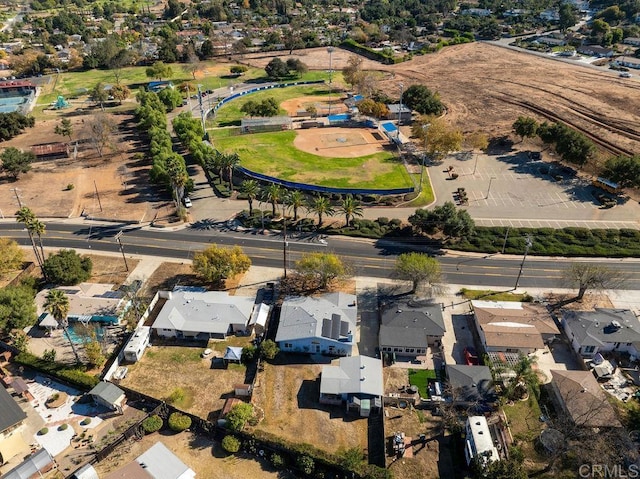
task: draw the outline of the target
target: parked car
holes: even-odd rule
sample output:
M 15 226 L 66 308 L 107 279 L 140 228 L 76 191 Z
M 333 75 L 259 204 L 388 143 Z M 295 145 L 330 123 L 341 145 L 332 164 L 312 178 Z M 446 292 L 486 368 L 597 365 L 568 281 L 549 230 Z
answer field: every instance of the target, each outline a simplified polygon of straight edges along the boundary
M 190 198 L 188 197 L 184 197 L 183 200 L 184 206 L 187 208 L 191 208 L 192 206 L 192 202 Z
M 619 75 L 620 77 L 625 78 L 630 78 L 632 77 L 631 73 L 627 72 L 621 72 Z
M 468 365 L 479 365 L 479 359 L 476 351 L 475 348 L 471 347 L 466 347 L 464 350 L 465 363 Z

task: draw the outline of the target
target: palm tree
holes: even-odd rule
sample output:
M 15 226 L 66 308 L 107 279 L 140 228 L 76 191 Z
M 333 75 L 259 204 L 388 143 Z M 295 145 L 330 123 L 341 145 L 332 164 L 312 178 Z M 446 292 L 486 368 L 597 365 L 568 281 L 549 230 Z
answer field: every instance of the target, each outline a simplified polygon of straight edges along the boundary
M 249 204 L 249 215 L 252 216 L 253 206 L 253 202 L 257 197 L 260 190 L 259 183 L 255 180 L 246 180 L 241 183 L 240 191 L 247 196 L 247 200 Z
M 183 160 L 180 156 L 174 154 L 167 161 L 167 173 L 178 205 L 180 205 L 184 194 L 184 190 L 189 180 L 189 176 L 186 170 L 186 167 Z
M 347 194 L 343 200 L 340 206 L 341 212 L 345 215 L 346 223 L 347 227 L 351 226 L 351 221 L 355 216 L 362 217 L 363 215 L 363 209 L 359 201 L 354 198 L 351 194 Z
M 233 189 L 233 171 L 240 162 L 240 158 L 236 152 L 226 155 L 225 168 L 229 183 L 229 189 L 232 193 Z
M 270 203 L 272 206 L 272 214 L 275 219 L 276 216 L 276 204 L 282 199 L 283 195 L 283 190 L 279 184 L 271 183 L 262 190 L 262 196 L 261 200 Z
M 44 271 L 43 267 L 44 261 L 44 255 L 42 250 L 39 251 L 34 240 L 34 222 L 38 221 L 37 218 L 31 209 L 23 205 L 16 213 L 16 221 L 24 224 L 29 236 L 34 252 L 37 261 L 44 275 Z M 44 233 L 43 229 L 40 233 Z M 39 226 L 37 231 L 40 231 Z
M 324 196 L 317 196 L 313 201 L 311 205 L 307 207 L 308 210 L 318 215 L 318 229 L 321 228 L 323 220 L 323 215 L 332 216 L 335 212 L 334 208 L 332 207 L 328 198 Z
M 65 293 L 61 290 L 53 289 L 48 292 L 44 305 L 44 309 L 53 316 L 57 323 L 63 330 L 70 344 L 78 365 L 81 361 L 75 346 L 71 338 L 68 331 L 68 324 L 69 300 Z
M 38 241 L 40 249 L 41 257 L 44 263 L 45 256 L 43 246 L 42 237 L 46 231 L 46 225 L 36 218 L 30 223 L 32 234 L 34 234 L 38 237 Z
M 305 196 L 300 190 L 293 190 L 288 193 L 285 198 L 285 202 L 288 207 L 292 208 L 294 216 L 293 219 L 294 223 L 298 218 L 298 209 L 305 206 L 306 203 Z

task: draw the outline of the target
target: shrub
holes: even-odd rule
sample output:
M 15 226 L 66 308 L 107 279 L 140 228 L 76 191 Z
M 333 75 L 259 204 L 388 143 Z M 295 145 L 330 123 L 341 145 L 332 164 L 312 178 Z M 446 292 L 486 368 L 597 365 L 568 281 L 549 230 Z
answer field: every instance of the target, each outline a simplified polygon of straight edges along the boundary
M 143 430 L 148 434 L 155 432 L 161 429 L 163 425 L 163 421 L 161 417 L 157 415 L 153 415 L 146 418 L 142 423 Z
M 99 380 L 97 376 L 90 375 L 80 369 L 74 368 L 69 368 L 65 365 L 56 362 L 43 360 L 28 352 L 22 352 L 14 359 L 17 363 L 31 367 L 42 372 L 69 382 L 84 389 L 89 390 L 98 384 Z
M 184 400 L 185 396 L 185 392 L 183 389 L 178 387 L 172 391 L 170 395 L 166 398 L 166 402 L 173 405 L 180 402 Z
M 178 412 L 173 412 L 169 417 L 168 424 L 171 430 L 178 432 L 184 431 L 190 427 L 192 422 L 191 418 L 189 416 L 182 414 Z
M 89 425 L 91 422 L 91 418 L 87 417 L 80 422 L 80 425 L 85 426 Z
M 296 465 L 304 474 L 308 475 L 312 473 L 314 469 L 315 465 L 314 460 L 310 457 L 306 455 L 301 455 L 296 458 Z
M 65 424 L 61 424 L 58 428 L 59 431 L 63 431 L 67 429 L 68 428 L 68 424 L 64 423 Z
M 226 451 L 230 453 L 237 453 L 240 449 L 240 444 L 241 446 L 240 440 L 235 437 L 236 436 L 228 435 L 223 438 L 222 443 L 222 448 Z
M 73 190 L 74 189 L 74 185 L 73 183 L 69 183 L 66 187 L 66 190 L 69 191 Z
M 284 467 L 285 465 L 285 461 L 283 457 L 276 453 L 273 453 L 270 458 L 271 463 L 275 468 L 280 469 Z
M 38 431 L 38 435 L 46 435 L 48 432 L 49 431 L 47 427 L 44 427 Z
M 225 418 L 226 422 L 228 428 L 235 431 L 239 431 L 243 429 L 246 423 L 253 415 L 253 406 L 248 403 L 240 403 L 233 406 Z

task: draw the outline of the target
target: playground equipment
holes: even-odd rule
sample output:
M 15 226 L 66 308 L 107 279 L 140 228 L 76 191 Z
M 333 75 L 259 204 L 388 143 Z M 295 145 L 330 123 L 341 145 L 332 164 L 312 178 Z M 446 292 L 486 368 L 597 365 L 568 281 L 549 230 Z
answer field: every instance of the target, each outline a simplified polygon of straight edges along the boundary
M 60 109 L 68 108 L 70 106 L 68 101 L 66 101 L 64 97 L 62 95 L 58 96 L 56 101 L 53 105 L 53 109 L 59 110 Z

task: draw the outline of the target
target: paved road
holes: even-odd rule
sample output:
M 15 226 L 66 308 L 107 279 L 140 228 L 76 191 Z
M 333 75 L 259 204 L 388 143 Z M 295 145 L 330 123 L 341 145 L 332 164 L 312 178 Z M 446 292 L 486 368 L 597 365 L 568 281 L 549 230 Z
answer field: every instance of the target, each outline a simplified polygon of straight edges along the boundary
M 44 238 L 45 247 L 91 249 L 97 251 L 118 251 L 118 246 L 114 238 L 115 234 L 124 229 L 122 240 L 126 253 L 185 259 L 191 258 L 194 252 L 203 249 L 207 244 L 240 245 L 257 266 L 283 267 L 284 255 L 282 235 L 271 235 L 261 236 L 254 231 L 238 232 L 189 229 L 177 231 L 158 230 L 128 225 L 86 225 L 47 223 L 47 232 Z M 434 251 L 420 241 L 399 242 L 386 240 L 369 240 L 340 237 L 329 237 L 326 245 L 319 242 L 315 235 L 287 239 L 287 267 L 291 268 L 293 264 L 302 254 L 312 251 L 332 251 L 344 258 L 352 266 L 354 275 L 381 278 L 390 278 L 397 254 L 407 251 L 423 251 L 435 253 L 441 263 L 445 283 L 513 288 L 522 260 L 519 256 L 490 255 L 486 256 L 447 253 Z M 521 288 L 550 288 L 562 286 L 562 271 L 570 261 L 556 258 L 537 258 L 528 256 L 519 284 Z M 633 260 L 598 259 L 589 261 L 616 267 L 629 276 L 625 288 L 640 290 L 640 262 Z M 18 223 L 0 223 L 0 234 L 17 240 L 20 244 L 29 245 L 29 238 Z

